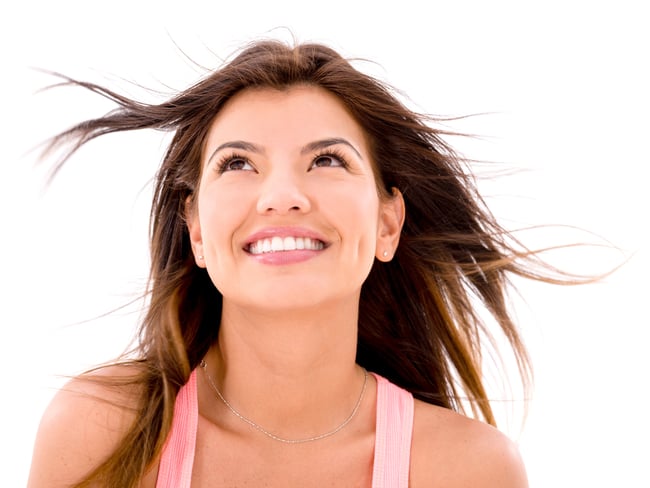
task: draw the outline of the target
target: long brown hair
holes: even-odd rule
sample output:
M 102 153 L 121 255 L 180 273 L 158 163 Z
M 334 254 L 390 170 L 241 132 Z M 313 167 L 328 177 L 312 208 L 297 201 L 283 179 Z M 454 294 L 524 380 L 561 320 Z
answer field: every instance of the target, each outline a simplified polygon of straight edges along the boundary
M 148 310 L 141 326 L 135 359 L 129 360 L 139 371 L 129 381 L 140 386 L 137 419 L 113 454 L 77 486 L 87 486 L 100 479 L 106 486 L 133 487 L 161 450 L 170 428 L 176 395 L 217 337 L 223 299 L 204 270 L 194 264 L 185 217 L 186 202 L 194 197 L 200 177 L 203 142 L 212 119 L 233 95 L 250 87 L 268 87 L 282 90 L 299 83 L 322 87 L 339 98 L 368 135 L 378 190 L 384 196 L 397 187 L 404 196 L 407 214 L 399 246 L 392 262 L 376 262 L 361 290 L 357 363 L 388 378 L 426 402 L 463 412 L 463 404 L 469 405 L 473 415 L 495 425 L 482 374 L 483 345 L 494 337 L 485 324 L 483 312 L 477 309 L 477 297 L 509 342 L 525 385 L 530 380 L 530 362 L 518 331 L 510 317 L 505 296 L 510 273 L 544 280 L 535 270 L 533 256 L 509 236 L 484 205 L 467 165 L 443 140 L 444 133 L 431 126 L 431 120 L 406 108 L 387 85 L 357 70 L 331 48 L 316 44 L 289 46 L 277 41 L 262 41 L 248 46 L 229 62 L 165 103 L 147 104 L 131 100 L 101 86 L 66 78 L 66 83 L 82 86 L 114 101 L 119 107 L 102 117 L 80 123 L 52 139 L 51 148 L 69 147 L 56 169 L 80 146 L 105 133 L 149 128 L 175 132 L 155 181 L 155 191 L 151 213 L 151 267 Z

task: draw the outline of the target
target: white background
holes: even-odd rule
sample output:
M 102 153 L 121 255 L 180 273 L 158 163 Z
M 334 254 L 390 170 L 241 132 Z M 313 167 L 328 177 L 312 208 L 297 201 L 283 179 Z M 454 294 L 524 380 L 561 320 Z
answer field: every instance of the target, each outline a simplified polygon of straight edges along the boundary
M 28 67 L 40 67 L 95 81 L 153 101 L 129 81 L 168 93 L 196 81 L 201 72 L 181 53 L 210 68 L 245 42 L 263 36 L 327 42 L 343 54 L 374 61 L 357 65 L 400 88 L 420 111 L 446 115 L 490 112 L 453 127 L 486 136 L 476 141 L 452 141 L 470 157 L 505 162 L 497 167 L 522 170 L 481 185 L 489 203 L 506 227 L 546 224 L 575 225 L 613 242 L 622 252 L 590 247 L 548 254 L 549 261 L 574 272 L 601 273 L 627 257 L 628 264 L 598 284 L 572 288 L 517 282 L 523 299 L 516 298 L 517 313 L 536 365 L 536 389 L 525 428 L 503 413 L 503 430 L 520 441 L 532 487 L 616 486 L 649 487 L 648 359 L 646 354 L 649 253 L 647 167 L 650 106 L 648 64 L 648 17 L 640 2 L 428 2 L 391 2 L 306 2 L 295 8 L 288 2 L 174 2 L 174 6 L 112 2 L 25 2 L 19 7 L 5 7 L 0 19 L 2 128 L 0 287 L 2 400 L 0 404 L 0 455 L 2 486 L 24 486 L 38 419 L 62 378 L 115 356 L 125 347 L 139 318 L 137 305 L 96 320 L 87 321 L 136 297 L 147 277 L 147 216 L 150 194 L 148 183 L 163 153 L 165 138 L 160 134 L 147 132 L 103 138 L 78 153 L 44 192 L 42 168 L 35 168 L 36 152 L 27 152 L 43 139 L 84 118 L 100 115 L 112 107 L 79 90 L 64 89 L 35 93 L 54 80 Z M 530 247 L 579 241 L 604 242 L 593 235 L 562 227 L 521 234 Z M 511 406 L 520 414 L 521 400 Z

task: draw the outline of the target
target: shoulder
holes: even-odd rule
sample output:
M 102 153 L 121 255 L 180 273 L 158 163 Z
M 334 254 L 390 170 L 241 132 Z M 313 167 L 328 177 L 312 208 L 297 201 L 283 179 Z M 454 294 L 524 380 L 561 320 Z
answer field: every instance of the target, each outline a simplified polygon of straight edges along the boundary
M 411 461 L 411 484 L 414 488 L 440 486 L 451 488 L 471 487 L 476 488 L 527 488 L 528 484 L 525 469 L 516 444 L 498 430 L 482 422 L 468 418 L 453 411 L 415 400 L 413 437 Z
M 134 378 L 138 372 L 135 366 L 118 365 L 106 367 L 70 380 L 54 397 L 42 416 L 35 442 L 29 481 L 29 488 L 68 486 L 79 481 L 88 474 L 112 453 L 135 420 L 138 402 L 138 388 L 130 384 L 130 379 Z

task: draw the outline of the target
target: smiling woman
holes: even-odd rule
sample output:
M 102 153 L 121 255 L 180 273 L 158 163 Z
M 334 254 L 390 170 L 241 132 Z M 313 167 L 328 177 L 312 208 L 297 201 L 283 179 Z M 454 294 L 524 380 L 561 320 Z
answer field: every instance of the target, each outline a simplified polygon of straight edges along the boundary
M 356 307 L 363 282 L 370 271 L 377 249 L 392 253 L 396 247 L 404 213 L 401 195 L 383 199 L 381 203 L 363 130 L 334 95 L 319 87 L 298 85 L 284 89 L 258 89 L 244 91 L 229 100 L 216 117 L 207 135 L 206 153 L 211 155 L 202 165 L 203 169 L 197 192 L 191 199 L 188 226 L 194 254 L 201 256 L 196 265 L 206 268 L 217 290 L 225 297 L 223 314 L 228 314 L 231 307 L 244 306 L 264 310 L 274 307 L 281 313 L 280 322 L 288 323 L 296 311 L 296 323 L 306 323 L 305 307 L 328 307 L 350 301 L 345 310 Z M 339 317 L 334 321 L 355 329 L 348 318 Z
M 141 329 L 138 354 L 73 379 L 55 398 L 43 418 L 36 443 L 29 486 L 191 487 L 226 486 L 525 487 L 526 475 L 514 444 L 490 425 L 496 423 L 482 378 L 482 356 L 497 332 L 508 340 L 526 385 L 530 364 L 504 300 L 508 273 L 542 280 L 528 251 L 518 246 L 484 207 L 466 167 L 424 118 L 406 109 L 385 85 L 358 71 L 331 49 L 314 43 L 294 47 L 266 40 L 249 46 L 227 64 L 160 106 L 143 104 L 96 85 L 67 80 L 115 101 L 119 109 L 75 126 L 53 139 L 52 148 L 69 145 L 73 150 L 104 133 L 149 128 L 176 131 L 157 176 L 152 211 L 150 301 Z M 493 316 L 494 331 L 485 324 L 483 307 Z

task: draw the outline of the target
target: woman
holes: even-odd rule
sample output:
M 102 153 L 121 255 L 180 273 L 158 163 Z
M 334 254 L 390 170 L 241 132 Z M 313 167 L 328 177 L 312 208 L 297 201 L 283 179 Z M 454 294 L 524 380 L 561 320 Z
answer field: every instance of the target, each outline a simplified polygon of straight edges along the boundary
M 519 263 L 530 256 L 518 250 L 484 207 L 463 164 L 424 119 L 405 108 L 383 84 L 359 72 L 330 48 L 312 44 L 289 47 L 275 41 L 255 42 L 226 65 L 163 105 L 140 104 L 99 86 L 68 80 L 114 100 L 120 107 L 106 116 L 80 124 L 54 138 L 52 147 L 71 142 L 72 151 L 102 133 L 148 128 L 176 131 L 158 174 L 152 211 L 150 298 L 136 355 L 74 379 L 56 396 L 43 418 L 36 441 L 29 486 L 192 487 L 242 486 L 527 487 L 525 470 L 513 443 L 491 426 L 495 421 L 481 377 L 481 342 L 492 337 L 476 308 L 478 297 L 510 343 L 526 384 L 530 367 L 520 337 L 505 308 L 507 273 L 542 279 Z M 485 422 L 464 417 L 464 405 Z

